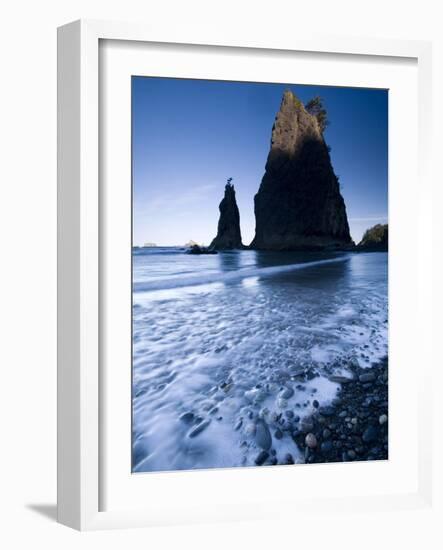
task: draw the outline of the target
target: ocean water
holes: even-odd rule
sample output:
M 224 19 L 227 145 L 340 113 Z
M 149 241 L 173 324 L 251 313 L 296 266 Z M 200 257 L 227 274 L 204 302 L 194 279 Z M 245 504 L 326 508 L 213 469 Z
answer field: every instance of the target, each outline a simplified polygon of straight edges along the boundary
M 332 374 L 349 375 L 347 368 L 352 362 L 368 368 L 387 354 L 388 336 L 387 253 L 281 253 L 250 251 L 223 252 L 216 255 L 187 255 L 180 248 L 140 248 L 133 251 L 133 472 L 142 472 L 221 467 L 252 466 L 259 451 L 254 434 L 255 420 L 263 418 L 273 434 L 280 414 L 289 409 L 295 410 L 300 417 L 312 413 L 314 398 L 322 405 L 327 404 L 336 396 L 338 384 L 328 380 Z M 303 462 L 299 449 L 287 432 L 282 439 L 273 438 L 272 445 L 278 460 L 290 452 L 296 462 Z M 313 378 L 301 384 L 292 378 L 303 371 L 313 373 Z M 281 394 L 286 387 L 292 395 L 286 399 Z

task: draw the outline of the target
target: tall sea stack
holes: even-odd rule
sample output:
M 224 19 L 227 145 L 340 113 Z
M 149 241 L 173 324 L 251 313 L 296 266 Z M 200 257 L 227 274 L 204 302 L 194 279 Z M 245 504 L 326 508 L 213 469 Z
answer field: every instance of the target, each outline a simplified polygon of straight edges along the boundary
M 284 94 L 272 131 L 271 146 L 268 156 L 262 181 L 254 200 L 256 223 L 256 234 L 251 244 L 251 248 L 269 250 L 283 250 L 341 248 L 352 245 L 344 200 L 340 192 L 338 179 L 333 170 L 328 148 L 323 137 L 324 120 L 314 112 L 310 113 L 296 96 L 289 89 Z
M 229 178 L 225 188 L 224 197 L 220 203 L 219 207 L 220 213 L 217 235 L 213 240 L 209 249 L 220 250 L 225 250 L 240 249 L 244 248 L 242 244 L 240 225 L 240 219 L 239 210 L 236 201 L 235 189 L 231 182 L 232 178 Z

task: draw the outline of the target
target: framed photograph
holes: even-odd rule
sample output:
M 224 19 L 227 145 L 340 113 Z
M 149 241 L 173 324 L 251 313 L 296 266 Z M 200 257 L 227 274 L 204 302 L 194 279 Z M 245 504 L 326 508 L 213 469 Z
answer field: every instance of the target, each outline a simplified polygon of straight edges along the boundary
M 425 319 L 432 317 L 429 265 L 433 247 L 422 244 L 431 224 L 429 150 L 431 49 L 429 43 L 298 36 L 288 43 L 231 41 L 208 43 L 198 37 L 160 36 L 142 26 L 81 20 L 58 29 L 58 167 L 59 196 L 58 521 L 80 530 L 288 516 L 329 508 L 372 510 L 430 506 L 431 496 L 431 404 L 425 390 L 431 378 L 432 349 Z

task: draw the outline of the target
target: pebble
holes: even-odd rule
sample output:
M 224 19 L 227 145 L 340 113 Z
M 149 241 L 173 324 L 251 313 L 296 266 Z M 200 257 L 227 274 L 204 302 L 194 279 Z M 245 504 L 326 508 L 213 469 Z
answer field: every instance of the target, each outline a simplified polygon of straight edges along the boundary
M 316 436 L 312 433 L 308 433 L 306 436 L 305 440 L 305 444 L 311 449 L 314 449 L 316 446 L 317 448 L 317 440 Z
M 262 450 L 257 456 L 255 459 L 255 464 L 259 466 L 260 466 L 268 459 L 269 455 L 268 451 Z
M 283 432 L 279 429 L 277 429 L 274 433 L 274 437 L 279 440 L 281 440 L 283 436 Z
M 379 418 L 379 422 L 381 426 L 382 425 L 385 424 L 388 420 L 388 418 L 386 414 L 382 414 Z
M 319 408 L 319 404 L 318 400 L 313 400 L 312 404 L 314 408 Z
M 331 432 L 328 428 L 324 429 L 322 433 L 323 439 L 327 439 L 330 438 L 331 434 Z
M 350 460 L 354 460 L 356 458 L 356 454 L 354 450 L 353 451 L 352 449 L 347 452 L 348 457 Z
M 272 437 L 268 427 L 264 422 L 259 422 L 256 427 L 255 439 L 258 446 L 265 450 L 270 450 L 272 443 Z
M 210 418 L 209 420 L 203 421 L 194 428 L 194 429 L 189 432 L 189 437 L 192 438 L 196 437 L 198 435 L 202 432 L 208 427 L 211 422 Z
M 376 377 L 375 374 L 376 373 L 370 372 L 369 373 L 365 373 L 359 376 L 359 380 L 361 383 L 365 383 L 374 381 Z
M 284 464 L 294 464 L 294 460 L 292 455 L 289 453 L 287 453 L 284 458 Z
M 242 427 L 243 421 L 241 418 L 236 424 L 234 429 L 236 430 L 234 431 L 237 431 Z
M 179 418 L 181 421 L 189 424 L 190 423 L 194 420 L 194 414 L 191 412 L 185 412 L 187 413 L 183 413 Z
M 332 382 L 338 383 L 345 384 L 351 381 L 351 379 L 343 376 L 334 375 L 329 377 L 329 380 Z
M 280 393 L 280 397 L 283 399 L 290 399 L 294 394 L 294 390 L 290 387 L 285 387 Z
M 294 412 L 291 410 L 286 410 L 285 412 L 285 416 L 290 419 L 292 419 L 294 416 Z

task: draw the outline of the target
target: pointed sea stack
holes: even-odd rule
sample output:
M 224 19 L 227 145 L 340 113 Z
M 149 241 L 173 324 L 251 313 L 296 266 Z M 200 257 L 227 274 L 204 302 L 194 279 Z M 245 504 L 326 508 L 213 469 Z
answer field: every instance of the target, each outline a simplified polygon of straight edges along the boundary
M 236 202 L 236 198 L 234 186 L 230 183 L 231 177 L 226 185 L 224 197 L 220 203 L 219 207 L 220 213 L 217 236 L 213 240 L 209 248 L 216 250 L 227 250 L 240 249 L 244 248 L 242 244 L 240 226 L 240 219 L 239 210 Z
M 323 121 L 318 115 L 309 113 L 303 104 L 289 89 L 284 94 L 272 131 L 271 147 L 266 163 L 265 172 L 258 192 L 255 196 L 256 234 L 250 248 L 269 250 L 282 250 L 344 248 L 354 245 L 350 235 L 344 200 L 340 192 L 338 179 L 333 170 L 328 148 L 323 137 Z

